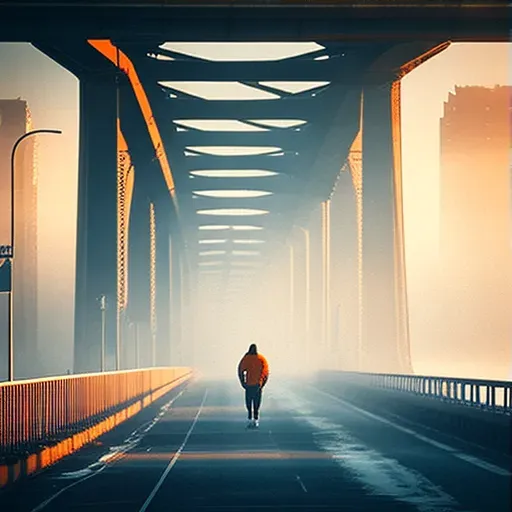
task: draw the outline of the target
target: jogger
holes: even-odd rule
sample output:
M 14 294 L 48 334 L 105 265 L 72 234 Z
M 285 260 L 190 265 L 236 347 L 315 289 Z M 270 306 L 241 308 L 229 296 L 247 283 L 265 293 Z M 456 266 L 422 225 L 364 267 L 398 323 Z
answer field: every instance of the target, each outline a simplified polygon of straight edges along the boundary
M 259 420 L 259 413 L 262 396 L 262 390 L 268 379 L 269 373 L 269 369 L 267 361 L 264 356 L 258 354 L 256 344 L 251 344 L 248 351 L 243 357 L 238 366 L 238 377 L 242 386 L 246 390 L 245 399 L 249 422 L 248 427 L 257 427 Z

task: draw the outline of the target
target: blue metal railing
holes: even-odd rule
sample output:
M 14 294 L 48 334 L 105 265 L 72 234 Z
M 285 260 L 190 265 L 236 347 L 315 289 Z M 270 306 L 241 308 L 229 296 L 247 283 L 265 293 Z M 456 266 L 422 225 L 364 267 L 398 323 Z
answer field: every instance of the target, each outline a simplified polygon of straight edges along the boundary
M 455 403 L 476 408 L 509 414 L 512 412 L 512 381 L 500 381 L 417 375 L 346 372 L 332 372 L 343 375 L 343 380 L 357 385 L 361 385 L 402 392 L 438 399 L 444 402 Z

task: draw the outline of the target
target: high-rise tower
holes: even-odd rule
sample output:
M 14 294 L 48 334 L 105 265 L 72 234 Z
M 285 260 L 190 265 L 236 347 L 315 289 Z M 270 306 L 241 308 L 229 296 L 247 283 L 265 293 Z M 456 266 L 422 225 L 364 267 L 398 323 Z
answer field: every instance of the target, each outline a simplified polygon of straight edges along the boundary
M 38 366 L 37 337 L 37 172 L 35 156 L 36 140 L 32 137 L 23 141 L 16 152 L 15 171 L 15 252 L 14 275 L 14 359 L 15 363 L 14 372 L 15 378 L 26 378 L 36 375 Z M 0 244 L 9 244 L 11 239 L 10 225 L 11 219 L 11 170 L 10 166 L 12 149 L 17 139 L 31 129 L 31 115 L 26 101 L 16 99 L 12 100 L 0 100 Z M 7 326 L 3 320 L 0 326 L 0 339 L 7 341 Z

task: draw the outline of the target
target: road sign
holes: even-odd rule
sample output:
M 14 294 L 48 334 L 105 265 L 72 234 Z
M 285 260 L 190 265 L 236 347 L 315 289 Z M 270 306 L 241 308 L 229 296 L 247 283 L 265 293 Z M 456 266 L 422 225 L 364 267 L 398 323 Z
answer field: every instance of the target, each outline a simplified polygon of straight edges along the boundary
M 12 258 L 13 256 L 12 246 L 10 245 L 0 245 L 0 258 Z
M 0 259 L 0 293 L 9 292 L 11 291 L 11 274 L 10 276 L 11 268 L 11 259 Z

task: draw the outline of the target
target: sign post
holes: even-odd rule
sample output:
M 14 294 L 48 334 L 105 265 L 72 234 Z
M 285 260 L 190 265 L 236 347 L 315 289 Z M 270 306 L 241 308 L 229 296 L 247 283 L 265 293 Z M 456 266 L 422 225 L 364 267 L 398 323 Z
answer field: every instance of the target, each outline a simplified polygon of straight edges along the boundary
M 0 259 L 12 259 L 13 257 L 13 252 L 12 245 L 0 245 Z

